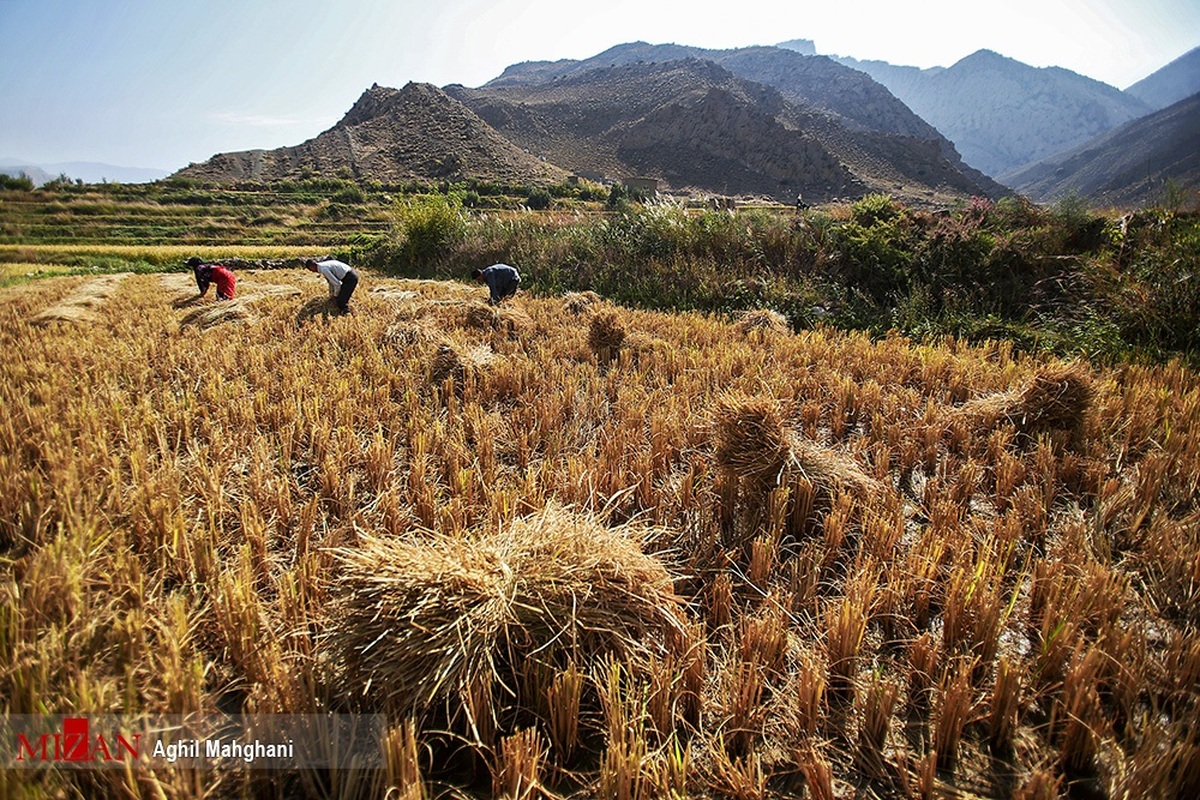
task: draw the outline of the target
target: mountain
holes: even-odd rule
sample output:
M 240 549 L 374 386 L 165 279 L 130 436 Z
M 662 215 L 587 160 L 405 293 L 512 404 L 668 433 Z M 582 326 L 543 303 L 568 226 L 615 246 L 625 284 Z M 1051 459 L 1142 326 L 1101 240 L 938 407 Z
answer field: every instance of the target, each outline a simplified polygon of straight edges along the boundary
M 14 176 L 24 173 L 31 178 L 36 185 L 41 185 L 61 175 L 65 175 L 72 180 L 82 180 L 87 183 L 115 182 L 120 183 L 147 183 L 166 177 L 169 173 L 164 170 L 149 168 L 120 166 L 95 162 L 69 162 L 45 164 L 28 164 L 15 159 L 5 159 L 0 165 L 0 172 Z
M 807 39 L 795 39 L 779 43 L 775 46 L 784 49 L 792 50 L 803 55 L 812 56 L 817 54 L 814 41 Z
M 1125 92 L 1157 110 L 1167 107 L 1200 91 L 1200 47 L 1197 47 L 1150 75 L 1127 88 Z
M 409 83 L 400 90 L 372 85 L 334 127 L 299 145 L 271 150 L 255 150 L 213 155 L 208 161 L 181 169 L 176 175 L 220 182 L 244 179 L 275 181 L 307 174 L 338 175 L 396 183 L 419 179 L 462 179 L 468 177 L 514 183 L 550 184 L 567 178 L 567 172 L 521 150 L 440 89 L 427 83 Z
M 29 178 L 35 186 L 40 186 L 50 181 L 55 177 L 39 167 L 26 164 L 18 160 L 5 160 L 0 166 L 0 173 L 13 177 L 19 177 L 24 176 Z
M 766 195 L 792 201 L 800 191 L 815 198 L 862 194 L 866 189 L 862 181 L 806 129 L 778 93 L 768 87 L 740 80 L 714 62 L 685 59 L 660 63 L 628 63 L 578 72 L 543 83 L 510 83 L 473 89 L 453 85 L 446 89 L 513 142 L 583 175 L 595 178 L 654 175 L 676 189 L 694 189 L 725 194 Z
M 1105 133 L 1083 145 L 1002 177 L 1004 182 L 1036 201 L 1047 202 L 1077 192 L 1096 204 L 1123 207 L 1137 207 L 1161 201 L 1168 181 L 1184 187 L 1200 185 L 1200 94 L 1196 94 L 1169 107 Z
M 869 77 L 829 60 L 779 48 L 710 51 L 677 45 L 650 45 L 640 42 L 616 47 L 585 61 L 528 62 L 508 67 L 501 76 L 479 88 L 409 84 L 400 90 L 373 85 L 333 128 L 298 146 L 218 155 L 180 171 L 179 175 L 217 181 L 249 178 L 270 181 L 307 173 L 338 174 L 384 181 L 476 178 L 543 185 L 576 174 L 601 180 L 653 175 L 672 189 L 771 197 L 790 203 L 801 193 L 811 202 L 881 191 L 925 203 L 973 195 L 999 196 L 1008 190 L 961 163 L 952 144 Z
M 789 48 L 755 47 L 730 50 L 710 50 L 673 44 L 657 45 L 637 42 L 617 46 L 583 61 L 530 62 L 514 65 L 484 87 L 461 94 L 470 103 L 481 103 L 481 94 L 498 98 L 524 91 L 530 96 L 519 102 L 542 103 L 541 98 L 558 98 L 568 85 L 574 94 L 571 102 L 587 102 L 587 90 L 574 88 L 581 83 L 611 80 L 614 67 L 649 68 L 687 59 L 719 66 L 738 79 L 774 89 L 773 104 L 782 100 L 787 111 L 769 111 L 786 125 L 800 129 L 845 163 L 871 191 L 921 192 L 937 186 L 952 193 L 998 196 L 1007 190 L 962 162 L 952 143 L 875 81 L 824 56 L 806 56 Z M 622 114 L 626 112 L 619 98 L 609 113 Z M 671 102 L 670 94 L 660 95 L 660 102 Z M 504 131 L 502 121 L 488 120 Z M 770 194 L 782 195 L 781 187 Z
M 715 63 L 740 78 L 776 88 L 788 101 L 828 113 L 855 130 L 872 130 L 938 141 L 953 150 L 944 136 L 915 114 L 880 84 L 823 56 L 807 56 L 790 48 L 761 46 L 724 50 L 712 50 L 674 44 L 651 45 L 640 41 L 614 47 L 582 61 L 528 62 L 508 67 L 501 76 L 484 85 L 485 90 L 542 84 L 588 73 L 601 68 L 630 65 L 651 65 L 680 60 L 693 59 Z
M 1106 84 L 1058 67 L 1036 68 L 983 49 L 946 68 L 922 69 L 893 66 L 882 62 L 837 58 L 840 63 L 866 72 L 954 143 L 966 163 L 994 177 L 1083 143 L 1105 131 L 1142 116 L 1153 110 L 1147 103 Z

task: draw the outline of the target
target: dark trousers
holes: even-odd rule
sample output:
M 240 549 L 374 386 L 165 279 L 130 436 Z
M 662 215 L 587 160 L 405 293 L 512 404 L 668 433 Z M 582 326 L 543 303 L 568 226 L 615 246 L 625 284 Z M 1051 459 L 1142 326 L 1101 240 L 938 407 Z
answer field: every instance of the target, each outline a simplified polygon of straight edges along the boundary
M 519 277 L 507 283 L 492 290 L 489 302 L 494 305 L 506 299 L 515 295 L 518 289 L 520 282 Z
M 350 301 L 352 295 L 358 283 L 358 276 L 356 272 L 352 270 L 347 272 L 341 283 L 341 286 L 336 298 L 336 303 L 339 309 L 346 310 Z

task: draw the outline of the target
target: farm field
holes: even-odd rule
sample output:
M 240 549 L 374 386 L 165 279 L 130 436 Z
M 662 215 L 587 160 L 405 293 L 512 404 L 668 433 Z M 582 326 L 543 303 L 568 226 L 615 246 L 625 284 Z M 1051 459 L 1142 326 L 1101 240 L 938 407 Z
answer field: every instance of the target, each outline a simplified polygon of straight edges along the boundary
M 323 280 L 300 270 L 241 271 L 236 301 L 198 300 L 188 273 L 61 275 L 0 287 L 0 712 L 13 714 L 360 713 L 386 714 L 385 768 L 369 774 L 154 771 L 0 771 L 0 796 L 661 797 L 1186 797 L 1200 794 L 1200 381 L 1183 363 L 1102 365 L 1018 353 L 1006 342 L 911 341 L 817 328 L 797 333 L 768 311 L 735 316 L 631 310 L 589 293 L 518 297 L 492 309 L 479 285 L 364 274 L 351 316 L 331 315 Z

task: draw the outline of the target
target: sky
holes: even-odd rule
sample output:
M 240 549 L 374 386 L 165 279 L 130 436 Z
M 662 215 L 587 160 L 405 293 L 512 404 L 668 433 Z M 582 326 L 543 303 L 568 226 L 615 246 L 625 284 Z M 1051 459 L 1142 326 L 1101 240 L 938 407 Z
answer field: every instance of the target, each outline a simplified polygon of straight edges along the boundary
M 507 65 L 525 61 L 587 58 L 619 43 L 639 41 L 719 48 L 772 44 L 793 39 L 813 39 L 818 53 L 922 67 L 947 66 L 984 47 L 1036 67 L 1059 66 L 1124 89 L 1200 44 L 1200 3 L 1195 0 L 949 0 L 604 0 L 61 0 L 0 0 L 0 157 L 45 165 L 79 160 L 173 171 L 221 152 L 297 145 L 334 125 L 372 83 L 399 88 L 410 81 L 478 86 L 501 74 Z

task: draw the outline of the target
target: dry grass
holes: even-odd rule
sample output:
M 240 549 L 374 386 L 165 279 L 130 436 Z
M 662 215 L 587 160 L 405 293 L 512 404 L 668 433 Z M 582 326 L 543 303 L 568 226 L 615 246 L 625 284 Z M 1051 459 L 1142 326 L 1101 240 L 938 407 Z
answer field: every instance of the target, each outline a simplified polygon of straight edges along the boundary
M 389 709 L 385 771 L 325 789 L 330 797 L 571 796 L 1055 797 L 1069 791 L 1120 797 L 1195 795 L 1200 682 L 1200 380 L 1183 364 L 1105 368 L 1022 357 L 1006 345 L 924 344 L 823 331 L 748 337 L 717 317 L 636 312 L 599 302 L 578 316 L 563 298 L 518 297 L 498 310 L 481 305 L 478 286 L 365 276 L 354 316 L 326 315 L 325 285 L 304 271 L 239 274 L 239 304 L 193 303 L 190 276 L 129 276 L 101 301 L 83 278 L 62 276 L 0 290 L 0 713 L 167 713 L 229 709 L 305 715 L 348 707 Z M 2 773 L 0 794 L 33 798 L 70 796 L 195 797 L 285 796 L 308 784 L 284 773 L 241 775 L 168 769 L 150 773 Z M 83 289 L 92 324 L 34 324 L 33 317 Z M 241 306 L 256 322 L 205 329 L 180 323 L 192 313 Z

